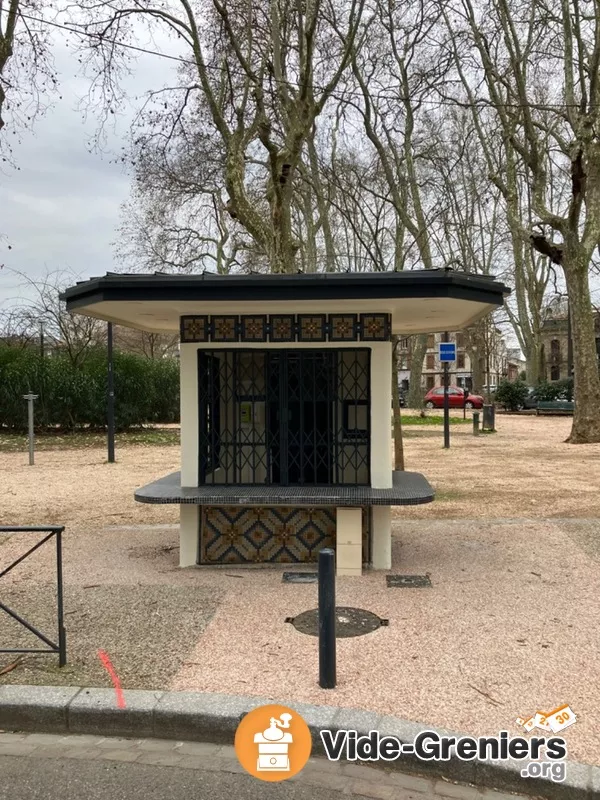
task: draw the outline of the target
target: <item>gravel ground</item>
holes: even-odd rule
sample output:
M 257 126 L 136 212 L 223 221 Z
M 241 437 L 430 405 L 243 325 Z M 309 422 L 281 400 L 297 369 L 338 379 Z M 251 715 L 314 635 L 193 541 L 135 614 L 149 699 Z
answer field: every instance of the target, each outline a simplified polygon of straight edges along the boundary
M 600 444 L 575 446 L 564 443 L 572 425 L 569 417 L 499 415 L 497 419 L 497 433 L 473 437 L 469 426 L 456 425 L 451 428 L 451 449 L 444 451 L 441 427 L 405 426 L 406 469 L 422 471 L 436 488 L 437 496 L 433 504 L 401 509 L 402 518 L 470 518 L 539 515 L 549 517 L 600 517 Z M 97 448 L 39 452 L 34 467 L 28 467 L 26 452 L 3 453 L 0 459 L 0 520 L 2 524 L 28 524 L 57 523 L 91 530 L 110 524 L 141 524 L 174 523 L 178 518 L 178 507 L 134 503 L 132 497 L 134 489 L 179 468 L 179 447 L 131 446 L 117 449 L 117 464 L 106 464 L 106 450 Z
M 67 630 L 68 666 L 58 670 L 56 656 L 28 656 L 18 668 L 0 677 L 0 682 L 107 686 L 112 685 L 97 656 L 98 650 L 105 650 L 109 655 L 125 688 L 163 688 L 183 666 L 226 592 L 219 587 L 204 585 L 195 580 L 195 571 L 178 569 L 178 532 L 172 524 L 145 528 L 67 529 L 64 535 L 65 626 Z M 44 545 L 3 579 L 2 600 L 56 642 L 55 558 L 53 546 Z M 0 642 L 9 641 L 16 646 L 36 647 L 36 639 L 6 615 L 0 613 Z M 39 539 L 41 534 L 13 534 L 0 547 L 0 565 L 4 565 Z M 14 661 L 14 656 L 0 655 L 0 668 Z
M 493 734 L 505 728 L 517 734 L 515 719 L 570 703 L 579 720 L 566 734 L 572 759 L 600 764 L 600 731 L 596 723 L 600 707 L 597 685 L 600 645 L 596 634 L 600 608 L 600 577 L 597 548 L 595 559 L 575 545 L 576 538 L 559 521 L 505 519 L 482 521 L 397 522 L 393 553 L 395 572 L 431 575 L 432 589 L 388 589 L 382 572 L 338 580 L 336 604 L 367 609 L 390 621 L 389 626 L 362 637 L 338 640 L 338 685 L 335 692 L 318 689 L 317 639 L 297 632 L 285 619 L 317 605 L 317 585 L 286 585 L 276 571 L 246 572 L 225 598 L 189 661 L 172 683 L 172 688 L 255 694 L 294 704 L 293 700 L 370 709 L 450 729 L 479 734 Z M 198 573 L 200 581 L 219 580 L 213 573 Z M 585 522 L 594 528 L 600 542 L 600 522 Z
M 596 632 L 600 606 L 600 576 L 598 570 L 600 499 L 600 445 L 564 445 L 571 419 L 498 416 L 498 433 L 474 438 L 465 425 L 452 428 L 452 449 L 443 451 L 441 430 L 406 429 L 406 468 L 423 471 L 439 491 L 436 503 L 396 511 L 394 571 L 431 575 L 433 589 L 387 589 L 382 572 L 339 580 L 337 604 L 363 607 L 391 621 L 388 628 L 339 643 L 339 684 L 334 694 L 318 689 L 316 639 L 300 634 L 284 620 L 316 605 L 316 585 L 282 585 L 279 569 L 177 569 L 177 507 L 139 505 L 132 500 L 133 489 L 178 467 L 177 447 L 121 448 L 116 465 L 106 465 L 104 450 L 40 452 L 35 467 L 27 466 L 27 453 L 4 454 L 0 471 L 0 520 L 5 524 L 65 523 L 65 547 L 69 649 L 75 663 L 63 682 L 74 683 L 74 675 L 92 685 L 110 685 L 96 662 L 96 649 L 106 649 L 126 684 L 264 695 L 291 703 L 300 700 L 367 708 L 470 733 L 495 733 L 505 728 L 516 732 L 514 718 L 569 702 L 579 717 L 567 735 L 571 758 L 600 764 L 600 733 L 594 721 L 600 707 L 596 686 L 600 649 Z M 52 570 L 51 552 L 39 551 L 7 577 L 2 592 L 36 620 L 45 621 Z M 60 682 L 56 668 L 37 664 L 18 667 L 0 680 Z M 0 543 L 0 566 L 24 549 L 26 536 L 14 535 Z M 33 582 L 37 594 L 24 594 Z
M 497 433 L 474 437 L 469 426 L 451 426 L 451 449 L 443 450 L 442 429 L 423 429 L 412 426 L 405 426 L 406 468 L 423 472 L 437 490 L 436 500 L 433 504 L 396 511 L 404 518 L 476 518 L 514 516 L 573 517 L 600 517 L 600 444 L 572 445 L 565 443 L 572 424 L 571 417 L 526 415 L 520 416 L 496 414 Z
M 42 683 L 101 686 L 106 685 L 107 676 L 97 654 L 100 649 L 108 653 L 124 688 L 158 689 L 167 685 L 184 665 L 190 647 L 198 641 L 216 609 L 218 593 L 208 587 L 96 585 L 89 588 L 70 584 L 65 590 L 68 666 L 58 669 L 55 656 L 28 657 L 19 668 L 3 676 L 6 682 L 35 684 Z M 3 601 L 36 626 L 40 631 L 56 641 L 55 586 L 37 583 L 35 596 L 24 584 L 1 593 Z M 0 641 L 11 641 L 11 647 L 44 647 L 35 637 L 6 615 L 0 615 Z

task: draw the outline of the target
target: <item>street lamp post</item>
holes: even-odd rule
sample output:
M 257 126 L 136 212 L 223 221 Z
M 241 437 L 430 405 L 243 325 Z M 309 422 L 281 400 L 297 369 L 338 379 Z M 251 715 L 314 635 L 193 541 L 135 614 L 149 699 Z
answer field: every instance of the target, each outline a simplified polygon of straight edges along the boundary
M 115 463 L 115 426 L 114 403 L 114 380 L 113 357 L 113 325 L 108 321 L 107 337 L 108 381 L 107 415 L 108 463 Z
M 444 398 L 443 404 L 444 418 L 444 448 L 447 449 L 450 447 L 449 398 L 448 394 L 449 386 L 449 366 L 448 361 L 444 361 L 443 366 L 443 376 Z M 449 342 L 449 334 L 446 330 L 442 337 L 442 341 L 446 343 Z
M 28 400 L 28 428 L 29 450 L 29 465 L 34 465 L 34 401 L 39 398 L 37 394 L 29 393 L 23 396 L 23 399 Z

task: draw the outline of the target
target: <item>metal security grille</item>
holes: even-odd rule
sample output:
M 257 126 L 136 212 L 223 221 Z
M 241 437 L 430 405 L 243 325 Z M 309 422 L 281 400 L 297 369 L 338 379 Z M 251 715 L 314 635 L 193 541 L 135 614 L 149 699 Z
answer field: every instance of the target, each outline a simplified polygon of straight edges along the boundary
M 337 349 L 302 349 L 286 350 L 232 349 L 198 350 L 199 400 L 199 483 L 229 485 L 370 485 L 370 351 L 367 347 Z

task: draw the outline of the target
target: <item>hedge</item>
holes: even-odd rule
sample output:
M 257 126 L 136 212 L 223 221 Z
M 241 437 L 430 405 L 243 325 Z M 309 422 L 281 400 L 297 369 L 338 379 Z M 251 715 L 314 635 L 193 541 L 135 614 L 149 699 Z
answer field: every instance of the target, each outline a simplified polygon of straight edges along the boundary
M 517 411 L 523 407 L 529 393 L 529 388 L 522 380 L 513 381 L 503 380 L 499 385 L 495 397 L 495 401 L 502 405 L 506 410 Z
M 15 430 L 25 430 L 27 423 L 27 405 L 22 396 L 30 391 L 40 396 L 35 405 L 36 428 L 58 427 L 71 430 L 86 426 L 100 428 L 106 425 L 107 387 L 107 371 L 106 350 L 91 350 L 81 365 L 75 368 L 65 354 L 58 354 L 42 358 L 36 350 L 0 346 L 0 426 Z M 175 359 L 150 360 L 142 356 L 116 351 L 114 357 L 115 417 L 117 430 L 148 424 L 179 422 L 179 362 Z
M 549 401 L 562 400 L 573 401 L 574 388 L 572 379 L 567 378 L 551 383 L 544 380 L 539 382 L 534 391 L 535 398 L 539 401 Z

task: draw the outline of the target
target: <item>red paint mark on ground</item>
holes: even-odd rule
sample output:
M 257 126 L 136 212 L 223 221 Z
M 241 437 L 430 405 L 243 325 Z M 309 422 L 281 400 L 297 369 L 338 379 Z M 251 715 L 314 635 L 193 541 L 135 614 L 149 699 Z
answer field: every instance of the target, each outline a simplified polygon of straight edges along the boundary
M 98 657 L 109 674 L 113 683 L 116 692 L 117 700 L 117 706 L 124 709 L 126 705 L 123 692 L 119 678 L 107 653 L 102 650 L 98 650 Z

